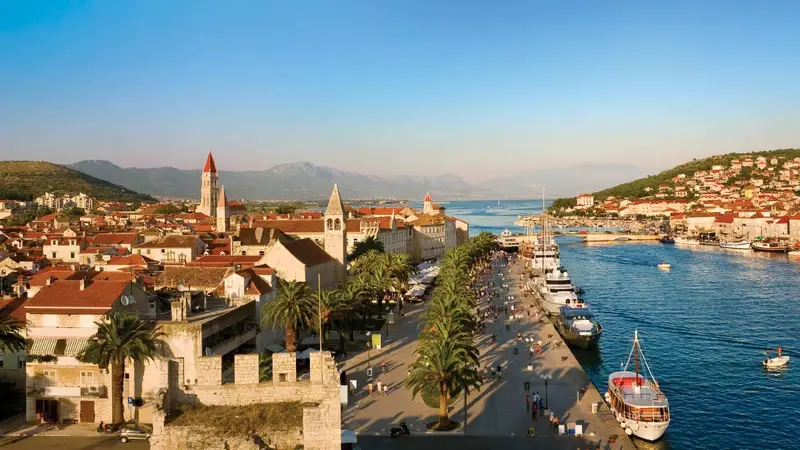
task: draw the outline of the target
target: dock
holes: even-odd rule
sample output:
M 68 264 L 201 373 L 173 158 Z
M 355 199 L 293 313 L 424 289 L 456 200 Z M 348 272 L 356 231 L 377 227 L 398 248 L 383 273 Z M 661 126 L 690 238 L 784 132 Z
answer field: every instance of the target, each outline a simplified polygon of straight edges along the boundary
M 584 242 L 612 242 L 635 241 L 658 241 L 661 237 L 660 235 L 644 234 L 606 233 L 590 233 L 586 234 L 580 234 Z

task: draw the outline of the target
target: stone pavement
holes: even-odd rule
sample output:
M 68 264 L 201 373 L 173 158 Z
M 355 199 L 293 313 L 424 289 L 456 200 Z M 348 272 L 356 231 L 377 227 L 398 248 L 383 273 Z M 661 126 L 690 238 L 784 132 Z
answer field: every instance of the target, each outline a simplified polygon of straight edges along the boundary
M 466 434 L 473 436 L 519 437 L 557 448 L 578 448 L 582 444 L 602 442 L 602 448 L 634 449 L 632 442 L 614 421 L 610 424 L 591 412 L 591 402 L 601 402 L 602 398 L 551 324 L 543 315 L 538 321 L 534 312 L 529 315 L 525 312 L 521 320 L 510 320 L 502 312 L 498 319 L 487 324 L 486 332 L 477 339 L 482 368 L 487 371 L 486 380 L 480 391 L 470 393 L 467 400 L 468 420 Z M 364 388 L 368 355 L 365 351 L 345 362 L 348 378 L 358 380 L 359 389 L 343 413 L 343 426 L 363 436 L 388 435 L 390 427 L 405 419 L 413 434 L 430 433 L 424 425 L 436 419 L 436 410 L 426 406 L 418 396 L 415 400 L 403 386 L 408 366 L 413 359 L 425 305 L 407 305 L 405 317 L 392 326 L 388 343 L 383 349 L 371 351 L 372 366 L 376 368 L 373 379 L 389 385 L 389 395 L 367 394 Z M 583 423 L 586 441 L 558 435 L 544 416 L 533 421 L 526 410 L 524 381 L 530 382 L 530 393 L 538 391 L 547 401 L 550 408 L 563 423 Z M 508 284 L 508 291 L 496 293 L 493 304 L 502 307 L 507 295 L 513 295 L 519 305 L 521 265 L 513 263 L 508 266 L 496 265 L 491 276 L 497 287 Z M 517 331 L 525 337 L 543 341 L 544 354 L 532 360 L 532 370 L 528 370 L 529 358 L 528 348 L 517 341 Z M 463 398 L 456 401 L 449 412 L 454 421 L 464 422 L 464 403 Z M 502 365 L 503 379 L 490 379 L 487 367 Z M 379 363 L 385 359 L 390 370 L 380 375 Z M 546 389 L 541 374 L 553 376 Z M 537 437 L 525 436 L 533 423 Z M 523 299 L 521 304 L 533 308 L 531 299 Z M 457 436 L 465 433 L 463 429 L 450 433 Z M 609 439 L 616 434 L 616 441 L 609 446 Z M 490 342 L 493 332 L 497 338 L 496 343 Z M 481 302 L 480 308 L 486 308 L 487 302 Z M 512 352 L 516 346 L 519 354 Z M 579 391 L 583 391 L 579 401 Z

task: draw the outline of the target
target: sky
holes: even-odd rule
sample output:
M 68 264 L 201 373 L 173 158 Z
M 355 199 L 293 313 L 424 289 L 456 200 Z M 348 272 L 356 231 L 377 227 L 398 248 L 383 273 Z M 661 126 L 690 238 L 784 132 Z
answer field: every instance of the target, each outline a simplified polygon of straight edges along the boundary
M 106 159 L 122 166 L 200 168 L 210 148 L 221 170 L 256 170 L 299 160 L 374 175 L 454 173 L 473 183 L 529 169 L 608 163 L 663 169 L 695 158 L 715 154 L 800 146 L 800 50 L 800 2 L 778 0 L 630 1 L 324 0 L 217 0 L 56 1 L 0 0 L 0 159 L 42 159 L 64 164 L 86 159 Z

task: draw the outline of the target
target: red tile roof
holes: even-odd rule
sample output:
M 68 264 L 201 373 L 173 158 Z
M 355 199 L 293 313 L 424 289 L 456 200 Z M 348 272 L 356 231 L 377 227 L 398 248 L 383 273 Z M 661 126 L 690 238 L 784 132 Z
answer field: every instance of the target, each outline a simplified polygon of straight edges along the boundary
M 104 233 L 96 235 L 88 241 L 93 245 L 99 246 L 108 245 L 132 245 L 136 243 L 137 237 L 136 233 Z
M 263 256 L 220 255 L 208 255 L 200 257 L 196 260 L 186 264 L 187 267 L 232 267 L 235 265 L 240 265 L 245 268 L 254 266 Z
M 19 297 L 7 299 L 0 299 L 0 317 L 9 316 L 19 321 L 24 322 L 26 318 L 25 315 L 24 307 L 29 300 L 28 298 L 23 296 L 24 297 Z
M 63 280 L 45 287 L 27 303 L 25 308 L 27 313 L 41 313 L 37 309 L 71 308 L 76 309 L 92 308 L 108 310 L 130 285 L 130 281 L 104 281 L 86 280 L 84 290 L 80 289 L 80 280 Z
M 205 173 L 211 172 L 212 173 L 217 173 L 217 171 L 213 157 L 211 152 L 209 151 L 205 165 L 203 171 Z

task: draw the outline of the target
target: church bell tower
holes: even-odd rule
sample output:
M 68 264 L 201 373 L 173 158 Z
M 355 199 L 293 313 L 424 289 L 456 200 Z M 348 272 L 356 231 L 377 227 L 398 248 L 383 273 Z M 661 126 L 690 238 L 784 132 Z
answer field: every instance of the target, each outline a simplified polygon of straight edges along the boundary
M 346 222 L 344 206 L 341 200 L 337 185 L 335 183 L 324 215 L 324 250 L 333 258 L 337 261 L 337 281 L 343 282 L 345 278 L 346 272 L 347 241 L 346 230 Z

